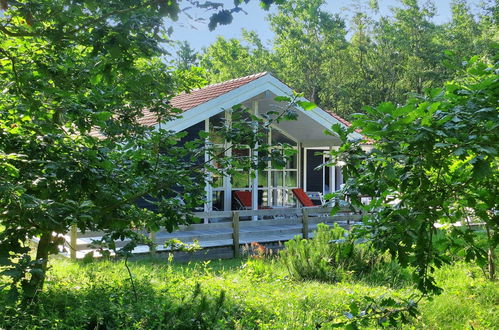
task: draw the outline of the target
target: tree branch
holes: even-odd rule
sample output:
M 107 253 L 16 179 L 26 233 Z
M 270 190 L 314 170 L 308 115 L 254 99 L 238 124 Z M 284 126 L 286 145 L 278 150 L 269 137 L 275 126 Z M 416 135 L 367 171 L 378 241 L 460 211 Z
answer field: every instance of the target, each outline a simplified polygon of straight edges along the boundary
M 97 24 L 104 21 L 112 16 L 124 14 L 138 10 L 146 7 L 164 2 L 163 0 L 152 0 L 146 2 L 139 6 L 122 9 L 112 11 L 97 18 L 88 19 L 86 22 L 81 25 L 66 32 L 66 35 L 71 35 L 81 30 L 88 29 L 89 26 Z M 0 32 L 2 32 L 8 36 L 13 37 L 31 37 L 42 36 L 45 31 L 35 32 L 13 32 L 8 29 L 3 25 L 0 25 Z
M 7 35 L 13 37 L 29 37 L 38 36 L 39 34 L 32 32 L 13 32 L 7 29 L 5 26 L 1 25 L 0 26 L 0 32 L 2 32 Z

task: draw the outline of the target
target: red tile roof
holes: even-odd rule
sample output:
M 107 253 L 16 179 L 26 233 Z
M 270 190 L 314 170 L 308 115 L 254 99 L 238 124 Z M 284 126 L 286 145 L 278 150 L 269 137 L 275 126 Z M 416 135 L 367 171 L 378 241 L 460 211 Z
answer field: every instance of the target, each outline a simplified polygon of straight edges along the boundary
M 192 90 L 187 93 L 182 93 L 172 98 L 170 101 L 171 106 L 181 110 L 184 112 L 200 105 L 238 88 L 268 74 L 268 71 L 234 79 L 219 83 L 214 84 L 201 88 Z M 138 119 L 138 123 L 148 126 L 156 125 L 158 121 L 156 114 L 144 108 L 143 112 L 144 116 Z M 351 126 L 351 123 L 330 111 L 325 111 L 340 122 L 347 126 Z M 90 134 L 97 136 L 101 134 L 97 131 Z
M 345 119 L 339 116 L 331 111 L 327 110 L 326 112 L 328 113 L 337 120 L 343 124 L 348 127 L 351 126 L 351 123 Z
M 193 90 L 188 93 L 183 93 L 171 99 L 171 105 L 176 108 L 186 111 L 199 105 L 231 91 L 246 84 L 266 75 L 267 71 L 255 74 L 230 80 L 224 82 L 211 85 L 198 89 Z
M 331 111 L 330 110 L 326 111 L 328 113 L 333 117 L 346 126 L 349 127 L 352 125 L 350 122 L 334 113 Z M 363 143 L 366 144 L 373 144 L 374 142 L 374 141 L 370 139 L 366 139 L 364 135 L 365 142 Z M 356 128 L 355 132 L 361 134 L 362 136 L 362 134 L 361 130 L 357 129 Z
M 184 112 L 229 92 L 244 85 L 268 74 L 267 71 L 234 79 L 219 83 L 214 84 L 201 88 L 192 90 L 187 93 L 182 93 L 172 98 L 170 101 L 171 106 L 180 109 Z M 157 118 L 155 114 L 148 111 L 147 109 L 143 111 L 144 116 L 137 120 L 141 124 L 150 126 L 157 124 Z

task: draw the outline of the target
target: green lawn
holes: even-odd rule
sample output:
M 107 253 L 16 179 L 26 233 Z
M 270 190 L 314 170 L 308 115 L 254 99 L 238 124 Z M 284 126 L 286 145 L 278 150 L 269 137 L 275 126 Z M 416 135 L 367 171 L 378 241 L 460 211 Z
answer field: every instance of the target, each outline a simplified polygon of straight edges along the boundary
M 165 255 L 164 259 L 144 260 L 129 262 L 135 281 L 138 300 L 136 301 L 123 261 L 99 261 L 86 264 L 62 259 L 53 260 L 45 292 L 39 297 L 40 307 L 32 306 L 30 313 L 23 307 L 11 307 L 0 300 L 0 328 L 59 328 L 63 329 L 156 328 L 232 328 L 243 329 L 250 328 L 279 329 L 314 328 L 317 324 L 329 329 L 328 322 L 346 311 L 352 301 L 362 301 L 363 295 L 378 296 L 383 294 L 395 297 L 405 297 L 414 292 L 404 273 L 389 279 L 390 286 L 379 285 L 375 276 L 369 279 L 334 284 L 315 281 L 297 281 L 289 279 L 286 270 L 277 261 L 245 260 L 233 260 L 177 264 L 168 262 Z M 446 291 L 431 301 L 424 301 L 421 306 L 422 315 L 406 328 L 491 329 L 499 324 L 499 295 L 497 283 L 491 283 L 484 279 L 479 269 L 466 264 L 459 263 L 439 270 L 437 274 L 438 282 Z M 1 294 L 0 299 L 5 299 L 6 294 Z

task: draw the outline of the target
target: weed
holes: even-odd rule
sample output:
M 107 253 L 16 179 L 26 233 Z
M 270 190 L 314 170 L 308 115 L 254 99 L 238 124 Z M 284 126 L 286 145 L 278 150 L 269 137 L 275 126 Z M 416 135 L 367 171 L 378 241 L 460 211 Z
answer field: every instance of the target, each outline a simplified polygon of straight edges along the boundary
M 336 223 L 332 228 L 324 224 L 319 224 L 313 238 L 308 240 L 296 237 L 292 240 L 285 243 L 285 248 L 280 254 L 282 261 L 288 269 L 290 276 L 296 279 L 330 281 L 336 282 L 346 280 L 353 277 L 354 275 L 358 277 L 370 272 L 381 263 L 385 261 L 385 257 L 381 255 L 367 243 L 357 244 L 348 236 L 348 231 L 340 227 Z

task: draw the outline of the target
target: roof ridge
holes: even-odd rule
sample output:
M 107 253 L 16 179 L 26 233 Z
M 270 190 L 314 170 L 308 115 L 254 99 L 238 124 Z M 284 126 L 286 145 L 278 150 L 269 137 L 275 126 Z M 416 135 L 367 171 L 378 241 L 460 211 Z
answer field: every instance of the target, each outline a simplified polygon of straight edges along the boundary
M 345 119 L 341 116 L 336 113 L 332 110 L 328 109 L 322 109 L 326 112 L 329 113 L 332 117 L 336 119 L 347 126 L 351 126 L 352 125 L 349 121 Z
M 259 78 L 270 73 L 267 71 L 257 73 L 241 77 L 235 78 L 228 80 L 207 85 L 203 87 L 193 89 L 188 92 L 182 92 L 181 94 L 188 93 L 210 87 L 213 87 L 221 85 L 235 82 L 243 80 L 250 78 Z

